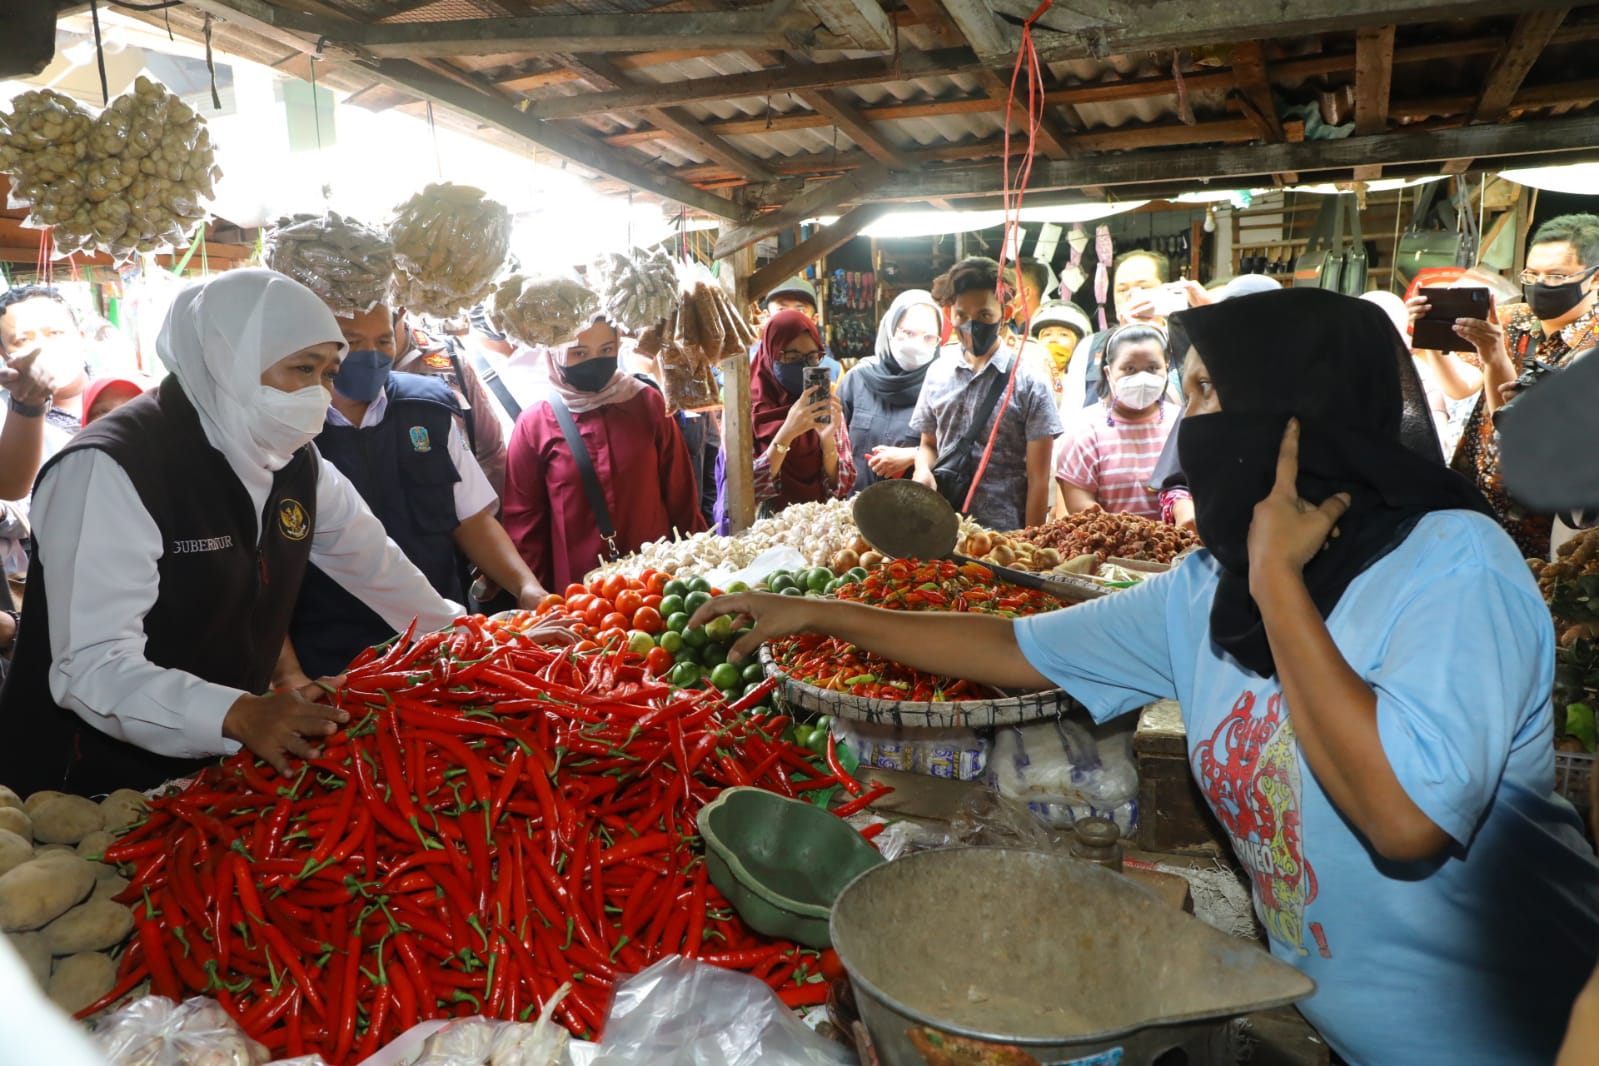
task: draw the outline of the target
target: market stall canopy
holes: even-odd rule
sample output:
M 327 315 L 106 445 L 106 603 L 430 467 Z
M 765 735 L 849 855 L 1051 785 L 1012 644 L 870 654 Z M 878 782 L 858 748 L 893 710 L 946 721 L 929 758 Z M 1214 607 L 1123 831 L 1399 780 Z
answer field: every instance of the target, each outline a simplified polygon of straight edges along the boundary
M 997 208 L 1007 120 L 1019 130 L 1023 107 L 1008 100 L 1011 70 L 1030 0 L 585 0 L 576 5 L 532 0 L 184 0 L 179 6 L 138 16 L 198 40 L 210 29 L 215 47 L 303 77 L 316 56 L 319 81 L 372 108 L 434 106 L 439 119 L 528 152 L 552 153 L 593 174 L 741 225 L 718 244 L 720 254 L 774 232 L 759 213 L 780 204 L 814 215 L 840 213 L 839 232 L 858 233 L 896 202 Z M 1357 180 L 1599 158 L 1599 83 L 1586 73 L 1592 40 L 1599 39 L 1599 6 L 1567 7 L 1541 0 L 1359 0 L 1330 7 L 1319 0 L 1144 0 L 1081 13 L 1063 4 L 1044 10 L 1034 35 L 1044 67 L 1045 108 L 1031 184 L 1034 203 L 1151 199 L 1226 181 L 1230 186 Z

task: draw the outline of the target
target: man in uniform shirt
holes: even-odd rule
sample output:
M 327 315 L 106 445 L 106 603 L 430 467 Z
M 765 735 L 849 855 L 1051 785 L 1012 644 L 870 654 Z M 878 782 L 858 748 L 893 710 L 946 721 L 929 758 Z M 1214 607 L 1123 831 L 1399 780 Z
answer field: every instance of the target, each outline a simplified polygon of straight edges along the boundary
M 464 416 L 469 447 L 497 496 L 503 492 L 505 469 L 505 441 L 504 430 L 494 405 L 470 361 L 451 338 L 436 338 L 419 328 L 410 325 L 403 309 L 395 314 L 394 331 L 399 350 L 393 369 L 400 372 L 441 378 L 455 394 Z

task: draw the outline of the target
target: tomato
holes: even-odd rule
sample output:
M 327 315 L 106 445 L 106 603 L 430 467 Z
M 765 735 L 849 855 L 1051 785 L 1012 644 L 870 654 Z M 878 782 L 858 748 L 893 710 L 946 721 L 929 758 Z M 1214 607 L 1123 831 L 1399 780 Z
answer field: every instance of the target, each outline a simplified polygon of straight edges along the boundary
M 647 577 L 641 579 L 643 587 L 650 595 L 663 595 L 665 586 L 670 579 L 667 575 L 649 570 Z
M 614 602 L 621 593 L 629 588 L 628 578 L 618 574 L 604 579 L 601 593 L 606 599 Z
M 618 612 L 631 617 L 643 606 L 643 597 L 639 592 L 629 589 L 619 593 L 615 598 L 615 605 Z
M 599 623 L 602 629 L 609 630 L 614 628 L 626 631 L 632 627 L 632 619 L 627 615 L 617 611 L 613 611 L 606 614 Z
M 654 594 L 643 596 L 643 607 L 658 609 L 664 601 L 664 597 Z
M 665 628 L 665 621 L 657 610 L 646 606 L 638 609 L 632 616 L 632 628 L 639 631 L 653 635 L 662 632 Z
M 566 603 L 569 613 L 576 615 L 583 615 L 594 598 L 589 594 L 584 592 L 566 598 Z
M 655 647 L 648 652 L 645 658 L 646 667 L 650 675 L 658 677 L 672 670 L 675 665 L 675 660 L 672 653 L 661 647 Z
M 584 608 L 583 617 L 588 624 L 597 628 L 605 628 L 603 622 L 606 617 L 614 612 L 612 605 L 604 599 L 595 598 Z
M 627 643 L 627 631 L 619 627 L 605 627 L 599 633 L 597 639 L 602 646 L 609 647 L 614 647 Z
M 556 594 L 548 594 L 541 601 L 537 609 L 537 613 L 541 615 L 549 613 L 559 607 L 564 606 L 566 602 L 563 596 Z
M 602 594 L 604 579 L 600 578 L 596 578 L 587 583 L 587 591 L 593 595 L 598 596 Z
M 574 583 L 567 586 L 564 592 L 564 596 L 569 600 L 575 596 L 587 593 L 587 588 L 581 584 Z
M 836 950 L 829 948 L 823 951 L 820 957 L 819 968 L 823 977 L 830 981 L 845 976 L 846 971 Z
M 586 639 L 574 646 L 574 651 L 580 653 L 590 652 L 598 650 L 599 645 L 592 640 Z

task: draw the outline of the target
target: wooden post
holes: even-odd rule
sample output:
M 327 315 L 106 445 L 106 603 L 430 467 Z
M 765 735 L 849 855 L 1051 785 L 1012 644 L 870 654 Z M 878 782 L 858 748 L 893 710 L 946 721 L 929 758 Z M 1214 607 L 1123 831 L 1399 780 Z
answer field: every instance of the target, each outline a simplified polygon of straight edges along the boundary
M 732 532 L 741 532 L 754 523 L 756 510 L 753 489 L 753 434 L 750 360 L 745 353 L 740 353 L 722 361 L 724 407 L 722 421 L 727 511 Z

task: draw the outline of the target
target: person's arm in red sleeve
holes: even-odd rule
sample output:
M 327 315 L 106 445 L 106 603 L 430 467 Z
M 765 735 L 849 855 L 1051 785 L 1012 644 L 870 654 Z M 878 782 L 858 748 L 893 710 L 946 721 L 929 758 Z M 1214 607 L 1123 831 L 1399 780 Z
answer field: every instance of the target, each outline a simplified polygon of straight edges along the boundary
M 655 440 L 662 498 L 673 528 L 685 534 L 705 531 L 708 527 L 699 508 L 698 489 L 693 468 L 693 462 L 676 419 L 666 413 L 663 401 L 652 395 L 651 412 L 656 424 Z
M 502 514 L 502 523 L 522 558 L 545 588 L 554 590 L 553 567 L 549 550 L 550 502 L 546 484 L 546 472 L 537 425 L 544 411 L 542 405 L 525 411 L 514 428 L 507 448 L 505 486 Z

